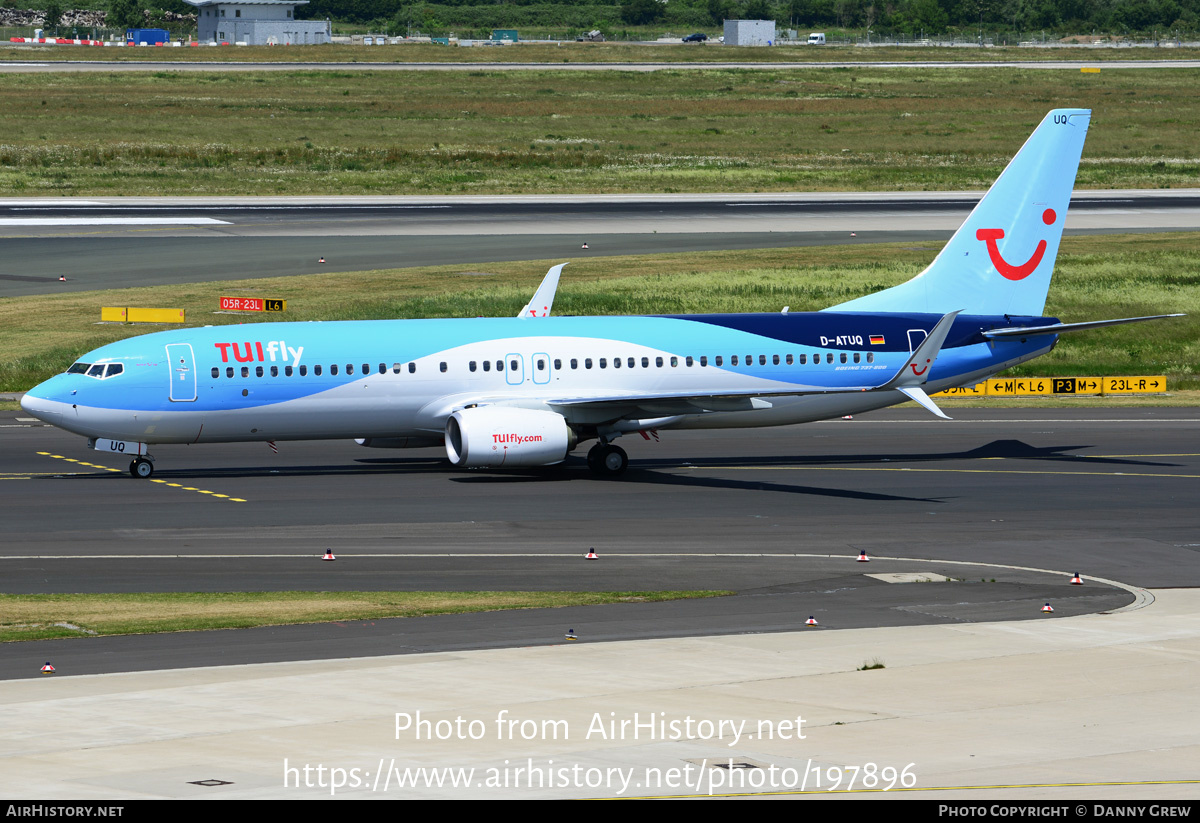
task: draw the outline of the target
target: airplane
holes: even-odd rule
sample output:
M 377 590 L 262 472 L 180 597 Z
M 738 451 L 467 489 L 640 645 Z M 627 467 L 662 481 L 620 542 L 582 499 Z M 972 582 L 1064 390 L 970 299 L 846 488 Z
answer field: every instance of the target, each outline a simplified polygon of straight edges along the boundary
M 22 410 L 48 423 L 85 437 L 91 449 L 130 457 L 129 472 L 136 478 L 154 474 L 153 445 L 353 438 L 362 446 L 378 448 L 444 447 L 451 464 L 464 468 L 547 466 L 563 462 L 580 443 L 596 440 L 586 459 L 593 474 L 610 479 L 626 471 L 629 455 L 613 442 L 623 435 L 676 429 L 779 426 L 842 417 L 913 400 L 937 416 L 947 417 L 928 395 L 953 387 L 967 386 L 1051 351 L 1061 333 L 1178 315 L 1067 323 L 1042 315 L 1091 113 L 1085 109 L 1050 111 L 951 239 L 922 274 L 905 283 L 816 312 L 656 316 L 554 317 L 551 310 L 563 264 L 554 267 L 517 317 L 246 324 L 163 331 L 104 345 L 22 396 Z

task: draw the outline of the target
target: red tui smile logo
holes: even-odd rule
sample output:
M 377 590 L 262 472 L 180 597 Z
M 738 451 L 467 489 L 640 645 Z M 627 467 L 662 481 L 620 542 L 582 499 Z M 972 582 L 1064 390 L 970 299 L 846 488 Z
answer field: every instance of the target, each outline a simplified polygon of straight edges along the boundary
M 989 256 L 993 265 L 1002 276 L 1013 281 L 1019 281 L 1030 275 L 1040 263 L 1048 244 L 1044 239 L 1040 240 L 1031 258 L 1021 265 L 1013 265 L 1004 260 L 1000 252 L 996 241 L 1005 237 L 1004 229 L 979 229 L 976 233 L 976 238 L 986 243 Z M 1052 225 L 1056 219 L 1056 212 L 1052 209 L 1047 209 L 1043 212 L 1042 219 L 1045 225 Z

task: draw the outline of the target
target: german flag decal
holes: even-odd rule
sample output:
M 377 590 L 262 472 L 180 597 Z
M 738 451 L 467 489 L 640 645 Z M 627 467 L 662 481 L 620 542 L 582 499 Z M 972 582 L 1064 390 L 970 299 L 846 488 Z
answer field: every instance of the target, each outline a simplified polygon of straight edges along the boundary
M 870 335 L 870 345 L 885 345 L 885 339 L 883 335 Z

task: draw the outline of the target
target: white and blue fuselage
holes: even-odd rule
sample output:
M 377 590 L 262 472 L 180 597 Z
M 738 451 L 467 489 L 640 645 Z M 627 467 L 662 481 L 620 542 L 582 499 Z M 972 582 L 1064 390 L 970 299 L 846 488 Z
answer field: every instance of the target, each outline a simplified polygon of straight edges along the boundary
M 484 404 L 555 410 L 585 439 L 623 419 L 662 419 L 653 428 L 746 427 L 799 423 L 891 405 L 909 399 L 898 392 L 854 392 L 882 384 L 903 366 L 941 316 L 825 313 L 636 317 L 576 317 L 269 323 L 160 332 L 110 344 L 88 354 L 70 372 L 49 379 L 24 397 L 26 410 L 65 429 L 89 437 L 154 444 L 338 438 L 442 438 L 449 414 L 467 406 Z M 1048 351 L 1054 336 L 988 341 L 981 332 L 1021 323 L 1047 325 L 1054 319 L 957 316 L 926 381 L 931 391 L 967 384 Z M 684 397 L 727 394 L 777 394 L 759 407 L 724 411 L 712 400 L 688 410 Z

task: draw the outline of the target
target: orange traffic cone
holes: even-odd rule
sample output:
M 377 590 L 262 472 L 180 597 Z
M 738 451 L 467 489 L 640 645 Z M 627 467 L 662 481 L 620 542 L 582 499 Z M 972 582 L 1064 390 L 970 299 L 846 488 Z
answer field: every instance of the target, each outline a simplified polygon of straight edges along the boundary
M 1083 582 L 1078 572 L 1076 572 L 1070 581 L 1070 584 L 1075 585 L 1082 585 Z
M 1044 613 L 1053 613 L 1054 610 L 1048 602 L 1042 607 L 1041 611 Z
M 575 633 L 573 629 L 569 629 L 565 636 L 565 640 L 572 641 L 576 641 L 578 638 Z
M 814 626 L 818 625 L 818 623 L 812 615 L 805 621 L 805 625 Z
M 869 562 L 869 559 L 865 551 L 866 550 L 861 550 L 856 562 Z
M 66 282 L 67 278 L 63 275 L 59 275 L 61 276 L 58 278 L 60 282 Z
M 40 671 L 43 673 L 54 673 L 55 669 L 48 660 L 41 668 Z
M 586 559 L 599 559 L 595 552 L 594 548 L 590 548 L 586 556 Z
M 326 262 L 324 257 L 323 256 L 318 259 L 319 264 L 323 264 Z
M 332 561 L 336 560 L 332 552 L 331 548 L 328 548 L 326 552 L 322 558 L 323 561 Z
M 589 247 L 587 243 L 586 242 L 582 244 L 581 248 L 584 249 L 588 249 Z

